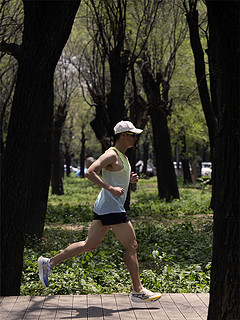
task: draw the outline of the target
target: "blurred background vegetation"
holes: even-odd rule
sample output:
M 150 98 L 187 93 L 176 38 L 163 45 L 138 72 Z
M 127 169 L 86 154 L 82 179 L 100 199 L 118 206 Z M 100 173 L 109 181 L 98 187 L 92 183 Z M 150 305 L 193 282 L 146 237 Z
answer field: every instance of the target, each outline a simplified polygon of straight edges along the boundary
M 146 10 L 146 5 L 144 1 L 138 2 L 136 7 L 134 1 L 128 2 L 126 21 L 125 50 L 135 50 L 136 63 L 140 63 L 141 58 L 140 53 L 145 50 L 145 54 L 151 59 L 153 74 L 163 69 L 164 75 L 170 85 L 168 97 L 172 102 L 167 115 L 174 161 L 179 161 L 183 156 L 192 160 L 198 155 L 205 161 L 210 161 L 210 156 L 208 132 L 199 96 L 194 69 L 194 61 L 188 33 L 184 9 L 181 1 L 170 0 L 172 1 L 160 1 L 157 7 L 153 8 L 156 12 L 155 20 L 151 21 L 152 29 L 145 35 L 147 22 L 143 20 L 139 22 Z M 84 132 L 85 158 L 92 155 L 95 159 L 102 153 L 102 147 L 91 126 L 91 122 L 95 119 L 97 105 L 93 98 L 97 96 L 106 100 L 110 87 L 111 74 L 104 51 L 100 46 L 99 33 L 96 22 L 98 16 L 94 11 L 92 1 L 82 1 L 74 22 L 70 36 L 60 58 L 55 71 L 54 92 L 55 118 L 57 117 L 58 107 L 64 105 L 65 119 L 62 124 L 60 146 L 63 159 L 70 155 L 72 166 L 76 167 L 80 166 L 80 158 Z M 1 101 L 2 145 L 5 145 L 14 90 L 16 81 L 17 63 L 13 56 L 2 52 L 0 77 L 1 85 Z M 23 28 L 23 5 L 21 1 L 4 1 L 1 11 L 1 36 L 4 41 L 21 44 Z M 137 151 L 137 159 L 143 159 L 143 144 L 149 143 L 149 161 L 155 161 L 152 144 L 153 140 L 151 122 L 148 115 L 147 124 L 144 134 L 140 138 Z M 199 16 L 200 33 L 203 49 L 207 49 L 206 30 L 207 26 L 206 17 L 206 5 L 200 1 L 198 6 Z M 125 116 L 131 118 L 132 80 L 130 74 L 126 78 L 124 98 L 125 102 Z M 138 94 L 145 100 L 146 96 L 141 77 L 140 68 L 136 68 L 135 73 Z M 148 37 L 146 46 L 143 50 L 144 37 Z M 166 74 L 168 66 L 171 65 L 170 75 Z M 207 54 L 205 60 L 208 75 Z M 170 59 L 171 54 L 175 57 Z

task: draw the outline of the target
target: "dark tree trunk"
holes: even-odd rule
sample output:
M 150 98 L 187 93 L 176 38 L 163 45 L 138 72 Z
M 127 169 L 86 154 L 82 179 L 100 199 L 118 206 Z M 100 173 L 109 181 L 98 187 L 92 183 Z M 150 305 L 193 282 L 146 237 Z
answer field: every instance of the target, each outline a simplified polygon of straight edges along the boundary
M 0 155 L 0 159 L 2 159 L 2 156 L 4 152 L 4 142 L 3 137 L 5 132 L 4 127 L 6 127 L 5 120 L 4 122 L 5 114 L 6 110 L 12 95 L 14 91 L 17 75 L 16 68 L 15 65 L 13 70 L 15 70 L 12 76 L 12 78 L 10 84 L 8 84 L 8 94 L 4 97 L 1 98 L 0 103 L 3 105 L 1 105 L 0 124 L 0 138 L 1 144 Z M 1 42 L 1 50 L 3 45 Z M 2 91 L 1 94 L 2 96 Z M 2 161 L 0 164 L 1 165 Z
M 108 99 L 108 112 L 111 126 L 112 130 L 116 123 L 124 119 L 125 113 L 124 115 L 125 110 L 124 105 L 124 98 L 125 82 L 128 63 L 121 57 L 121 53 L 122 47 L 117 47 L 112 50 L 109 58 L 109 62 L 111 75 L 111 87 Z M 111 134 L 113 136 L 113 130 Z
M 136 144 L 134 147 L 127 150 L 126 154 L 129 160 L 131 167 L 131 172 L 136 172 L 136 165 L 135 167 L 136 161 Z M 137 186 L 135 183 L 134 184 L 130 184 L 130 187 L 131 191 L 135 191 Z
M 103 96 L 99 96 L 95 94 L 92 92 L 90 92 L 92 98 L 95 104 L 96 109 L 96 113 L 95 118 L 90 124 L 95 134 L 97 139 L 101 142 L 102 146 L 103 152 L 110 147 L 111 143 L 111 141 L 109 137 L 111 137 L 112 131 L 108 111 L 106 106 L 104 97 Z
M 146 175 L 147 175 L 147 165 L 149 157 L 149 142 L 145 141 L 144 140 L 143 147 L 143 168 L 142 173 Z
M 129 98 L 130 118 L 133 123 L 139 128 L 144 129 L 148 121 L 148 105 L 147 101 L 144 100 L 139 93 L 140 90 L 137 87 L 137 85 L 135 75 L 135 67 L 134 69 L 135 64 L 132 64 L 131 69 L 131 76 L 133 88 L 133 94 L 134 95 Z
M 25 239 L 26 223 L 32 214 L 38 222 L 39 229 L 43 230 L 47 203 L 50 174 L 50 153 L 52 141 L 53 103 L 53 78 L 54 70 L 62 50 L 69 36 L 75 15 L 79 5 L 80 1 L 67 2 L 63 1 L 24 1 L 24 26 L 23 41 L 20 54 L 18 58 L 19 62 L 18 74 L 11 115 L 5 152 L 3 161 L 2 182 L 2 189 L 1 246 L 1 295 L 19 295 L 23 258 L 24 243 Z
M 66 132 L 65 135 L 65 139 L 64 146 L 63 151 L 64 149 L 63 155 L 64 153 L 64 158 L 66 166 L 66 176 L 69 177 L 71 172 L 70 168 L 71 164 L 71 159 L 72 161 L 73 154 L 71 151 L 71 144 L 73 137 L 72 129 L 73 127 L 73 116 L 71 116 L 70 119 L 70 126 Z M 64 164 L 63 162 L 62 173 L 62 178 L 64 178 Z
M 70 175 L 71 158 L 71 154 L 69 150 L 69 145 L 68 147 L 65 143 L 65 151 L 64 155 L 66 166 L 66 174 L 68 178 Z
M 82 129 L 82 136 L 81 140 L 82 144 L 81 146 L 80 163 L 80 177 L 83 178 L 84 178 L 84 174 L 85 162 L 85 145 L 86 141 L 85 136 L 84 129 Z
M 211 1 L 207 0 L 209 27 L 209 53 L 214 64 L 218 74 L 217 83 L 218 92 L 213 97 L 217 112 L 218 118 L 218 126 L 213 164 L 215 169 L 213 179 L 214 189 L 213 199 L 214 221 L 214 234 L 209 311 L 208 316 L 208 320 L 235 320 L 240 319 L 239 288 L 240 288 L 239 257 L 240 248 L 239 245 L 239 210 L 240 206 L 239 199 L 239 134 L 240 130 L 239 79 L 239 1 Z
M 151 113 L 150 113 L 153 132 L 153 144 L 155 153 L 157 174 L 158 186 L 158 193 L 160 199 L 164 199 L 164 197 L 168 203 L 172 198 L 179 198 L 179 194 L 176 180 L 176 176 L 174 168 L 171 150 L 170 137 L 167 125 L 167 121 L 164 112 L 161 107 L 156 108 L 152 108 Z
M 105 63 L 105 56 L 108 60 L 111 78 L 110 91 L 107 95 L 107 103 L 102 103 L 105 110 L 107 104 L 107 117 L 109 121 L 107 125 L 108 136 L 110 139 L 110 144 L 114 135 L 113 128 L 116 123 L 124 119 L 125 114 L 124 105 L 124 100 L 125 80 L 129 63 L 129 52 L 124 50 L 124 46 L 126 25 L 126 15 L 127 1 L 108 2 L 104 1 L 100 1 L 96 7 L 96 1 L 92 0 L 90 1 L 96 18 L 99 37 L 99 41 L 97 43 L 98 50 L 104 53 L 102 57 Z M 97 118 L 91 124 L 94 130 L 98 134 L 97 138 L 103 134 L 101 127 L 97 124 Z M 105 141 L 101 140 L 103 146 Z M 102 118 L 99 113 L 98 118 Z M 96 106 L 100 105 L 96 102 Z M 103 82 L 103 87 L 106 85 Z M 105 97 L 105 92 L 103 92 L 103 93 Z
M 189 163 L 189 159 L 186 156 L 187 147 L 186 142 L 186 138 L 185 134 L 183 134 L 180 139 L 182 143 L 182 150 L 181 154 L 182 162 L 182 168 L 184 184 L 192 183 L 192 179 L 190 171 Z
M 189 162 L 188 158 L 183 158 L 182 160 L 182 164 L 183 176 L 184 184 L 187 184 L 192 183 L 192 179 L 189 166 Z
M 62 130 L 63 125 L 65 121 L 67 115 L 66 104 L 60 105 L 62 104 L 60 104 L 57 109 L 55 116 L 53 127 L 53 143 L 52 147 L 51 166 L 51 178 L 52 194 L 60 195 L 64 195 L 62 176 L 62 167 L 63 169 L 62 162 L 62 154 L 60 148 L 60 142 Z
M 213 151 L 214 145 L 216 125 L 216 120 L 209 93 L 206 76 L 205 64 L 204 57 L 204 53 L 202 47 L 199 33 L 198 12 L 196 8 L 198 0 L 189 0 L 189 5 L 188 9 L 185 3 L 187 22 L 189 27 L 191 47 L 194 55 L 195 67 L 195 72 L 198 86 L 199 94 L 204 113 L 208 128 L 209 134 L 211 152 Z
M 207 154 L 208 148 L 208 144 L 205 146 L 203 146 L 202 161 L 205 162 L 207 161 Z
M 141 69 L 143 80 L 143 84 L 145 92 L 146 93 L 149 106 L 149 114 L 150 114 L 153 132 L 153 143 L 155 155 L 158 185 L 158 192 L 160 200 L 164 198 L 169 201 L 173 198 L 179 198 L 179 194 L 176 176 L 173 163 L 170 139 L 170 136 L 167 123 L 167 113 L 170 106 L 170 102 L 168 99 L 168 94 L 170 86 L 168 82 L 163 77 L 161 72 L 158 72 L 155 80 L 149 62 L 145 61 Z M 163 90 L 160 93 L 160 84 Z
M 136 146 L 135 146 L 132 148 L 127 150 L 126 155 L 128 158 L 131 168 L 131 172 L 136 172 L 136 165 L 135 167 L 136 161 Z M 131 191 L 136 191 L 137 185 L 135 183 L 131 184 L 130 182 L 129 186 L 126 200 L 124 206 L 126 211 L 129 211 L 130 209 L 131 195 Z

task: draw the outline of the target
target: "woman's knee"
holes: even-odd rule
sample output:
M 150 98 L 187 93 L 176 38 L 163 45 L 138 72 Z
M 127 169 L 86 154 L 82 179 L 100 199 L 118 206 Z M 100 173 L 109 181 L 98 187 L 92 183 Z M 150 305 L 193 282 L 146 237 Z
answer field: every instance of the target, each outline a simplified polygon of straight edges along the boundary
M 86 240 L 84 245 L 85 251 L 86 252 L 94 251 L 99 245 L 101 243 L 91 243 Z
M 126 243 L 125 248 L 127 250 L 132 252 L 136 252 L 137 250 L 137 245 L 138 247 L 137 240 L 135 239 L 129 243 Z

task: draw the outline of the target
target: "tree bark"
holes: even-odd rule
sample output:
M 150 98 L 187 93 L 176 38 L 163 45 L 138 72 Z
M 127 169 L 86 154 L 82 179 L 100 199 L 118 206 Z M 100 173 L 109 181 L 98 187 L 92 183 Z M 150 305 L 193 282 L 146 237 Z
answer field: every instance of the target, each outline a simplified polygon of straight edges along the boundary
M 192 179 L 189 166 L 189 162 L 188 158 L 183 158 L 182 161 L 182 166 L 183 176 L 184 184 L 188 184 L 192 183 Z
M 147 167 L 149 156 L 149 143 L 148 141 L 144 141 L 143 146 L 143 168 L 142 173 L 146 175 L 144 176 L 147 176 Z
M 60 142 L 62 130 L 63 125 L 65 121 L 67 115 L 66 104 L 60 105 L 62 104 L 60 104 L 57 109 L 53 126 L 53 143 L 52 147 L 51 168 L 51 176 L 52 194 L 61 195 L 65 194 L 64 193 L 62 177 L 62 172 L 63 164 L 62 156 L 60 148 Z
M 16 87 L 13 102 L 5 153 L 4 153 L 2 177 L 2 200 L 1 243 L 1 295 L 19 295 L 20 287 L 26 226 L 29 216 L 33 215 L 39 224 L 39 229 L 43 230 L 47 203 L 50 174 L 50 155 L 52 140 L 53 102 L 53 78 L 54 70 L 63 48 L 69 36 L 75 15 L 81 1 L 46 1 L 24 1 L 24 31 Z
M 184 1 L 185 8 L 188 26 L 189 26 L 190 40 L 191 45 L 194 56 L 195 66 L 195 71 L 198 87 L 199 94 L 204 113 L 208 128 L 209 134 L 211 152 L 213 151 L 214 145 L 216 125 L 216 118 L 213 109 L 208 88 L 206 76 L 206 71 L 205 67 L 204 54 L 202 47 L 199 33 L 198 12 L 196 8 L 198 0 L 189 0 L 189 9 Z
M 107 105 L 107 117 L 109 121 L 106 128 L 109 139 L 109 146 L 113 140 L 114 133 L 113 128 L 117 122 L 123 120 L 125 115 L 124 98 L 125 82 L 127 71 L 129 64 L 129 52 L 124 51 L 124 47 L 126 23 L 126 15 L 127 1 L 120 0 L 115 3 L 112 2 L 100 1 L 97 7 L 96 5 L 96 1 L 92 0 L 90 2 L 94 12 L 99 35 L 99 40 L 97 44 L 98 50 L 104 53 L 108 60 L 111 78 L 110 91 L 107 96 L 107 103 L 104 102 L 104 109 Z M 96 120 L 91 123 L 91 125 L 100 138 L 104 132 L 98 124 Z M 107 142 L 102 139 L 101 142 L 103 146 Z M 98 116 L 99 120 L 102 117 Z
M 187 148 L 186 143 L 186 138 L 185 134 L 183 134 L 180 139 L 182 143 L 182 149 L 181 153 L 182 167 L 183 176 L 184 184 L 192 183 L 192 179 L 190 171 L 189 162 L 189 160 L 186 155 Z
M 81 140 L 82 144 L 81 146 L 80 163 L 80 177 L 83 178 L 84 178 L 85 172 L 84 174 L 85 162 L 85 157 L 86 141 L 84 129 L 82 127 L 82 136 Z
M 164 199 L 164 197 L 168 203 L 172 198 L 179 198 L 178 186 L 177 185 L 176 176 L 173 164 L 169 131 L 167 125 L 167 121 L 164 112 L 161 107 L 152 108 L 150 114 L 153 132 L 153 143 L 155 154 L 158 185 L 158 194 L 160 199 Z
M 66 166 L 66 176 L 68 177 L 70 176 L 70 172 L 71 160 L 72 159 L 71 154 L 69 150 L 69 147 L 66 143 L 65 145 L 65 150 L 64 155 Z M 63 171 L 62 178 L 64 178 L 64 173 Z
M 235 320 L 240 319 L 239 288 L 240 286 L 239 275 L 239 210 L 240 206 L 239 199 L 239 134 L 240 130 L 239 99 L 239 1 L 211 1 L 207 0 L 209 28 L 209 53 L 217 71 L 218 77 L 216 77 L 218 92 L 213 95 L 214 103 L 216 107 L 218 122 L 214 157 L 213 161 L 214 168 L 213 187 L 214 234 L 210 294 L 210 302 L 209 307 L 208 320 Z
M 104 151 L 110 147 L 111 143 L 111 139 L 107 137 L 111 137 L 111 133 L 112 131 L 109 116 L 104 97 L 96 94 L 92 92 L 90 92 L 92 98 L 95 104 L 96 112 L 94 120 L 90 122 L 90 124 L 95 134 L 97 139 L 101 142 L 102 146 L 102 148 Z
M 165 198 L 167 202 L 174 198 L 179 198 L 179 194 L 176 176 L 173 163 L 171 147 L 170 136 L 167 123 L 167 110 L 169 106 L 168 93 L 170 86 L 168 82 L 164 80 L 160 72 L 157 74 L 156 79 L 154 79 L 149 62 L 145 61 L 141 69 L 144 89 L 147 97 L 149 108 L 149 112 L 151 119 L 153 134 L 153 143 L 156 161 L 156 165 L 158 185 L 158 190 L 159 198 L 161 199 Z M 160 83 L 162 87 L 162 92 L 160 92 Z
M 70 115 L 70 126 L 66 129 L 65 127 L 64 141 L 64 145 L 63 150 L 64 158 L 66 166 L 66 176 L 69 177 L 71 172 L 70 170 L 71 162 L 73 155 L 73 154 L 71 151 L 71 144 L 73 137 L 72 129 L 73 125 L 73 117 L 74 116 Z M 63 163 L 62 174 L 62 178 L 64 178 L 65 171 L 64 170 L 64 165 Z
M 124 119 L 124 113 L 125 109 L 124 104 L 124 98 L 125 82 L 127 71 L 127 67 L 128 65 L 121 56 L 122 47 L 115 47 L 110 54 L 109 61 L 111 76 L 111 86 L 107 104 L 108 106 L 108 110 L 111 127 L 112 129 L 116 123 Z M 113 130 L 112 135 L 113 137 Z

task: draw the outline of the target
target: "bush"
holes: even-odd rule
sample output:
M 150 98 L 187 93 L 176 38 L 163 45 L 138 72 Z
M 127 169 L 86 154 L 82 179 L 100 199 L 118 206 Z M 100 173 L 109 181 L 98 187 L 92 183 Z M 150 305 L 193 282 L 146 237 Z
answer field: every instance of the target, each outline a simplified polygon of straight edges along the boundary
M 142 216 L 151 218 L 152 217 L 157 218 L 161 220 L 166 219 L 173 219 L 180 216 L 189 216 L 206 214 L 210 214 L 213 212 L 210 208 L 211 193 L 207 190 L 201 189 L 188 189 L 180 188 L 180 199 L 175 199 L 171 202 L 167 203 L 163 200 L 159 199 L 156 191 L 152 192 L 147 190 L 138 190 L 134 196 L 135 201 L 132 203 L 131 208 L 130 214 L 135 217 Z
M 157 198 L 155 177 L 145 181 L 140 181 L 138 190 L 131 195 L 133 203 L 130 211 L 138 242 L 138 256 L 140 268 L 140 274 L 143 285 L 153 290 L 158 290 L 162 292 L 209 292 L 209 284 L 212 238 L 212 216 L 209 207 L 211 193 L 207 189 L 181 188 L 181 199 L 166 203 Z M 89 222 L 91 221 L 93 204 L 99 190 L 84 179 L 71 178 L 64 181 L 66 191 L 64 196 L 50 196 L 46 221 L 47 223 L 42 241 L 34 244 L 33 249 L 31 244 L 27 243 L 25 248 L 21 290 L 21 295 L 81 294 L 95 293 L 131 292 L 131 281 L 124 263 L 124 249 L 110 230 L 101 244 L 94 252 L 90 252 L 71 259 L 55 267 L 51 276 L 48 288 L 43 287 L 38 278 L 37 260 L 40 255 L 48 257 L 53 256 L 71 243 L 83 240 L 87 236 Z M 65 224 L 71 224 L 70 228 Z M 88 194 L 86 198 L 86 189 Z
M 124 263 L 124 250 L 111 231 L 107 235 L 103 243 L 92 253 L 87 253 L 71 259 L 56 267 L 50 279 L 49 288 L 44 288 L 39 282 L 37 271 L 37 258 L 42 254 L 49 257 L 54 255 L 70 243 L 86 238 L 87 227 L 80 231 L 71 231 L 58 228 L 47 228 L 42 242 L 33 249 L 25 248 L 23 278 L 21 290 L 21 295 L 71 294 L 128 292 L 132 289 L 130 279 Z M 135 229 L 138 241 L 138 254 L 142 283 L 151 289 L 163 292 L 207 292 L 209 288 L 209 262 L 211 258 L 211 232 L 210 223 L 201 229 L 195 229 L 193 225 L 184 223 L 167 226 L 150 223 L 135 224 Z
M 91 220 L 93 214 L 93 210 L 91 205 L 72 204 L 70 203 L 60 203 L 56 205 L 49 204 L 47 210 L 46 223 L 58 223 L 67 224 L 72 223 L 74 224 L 79 222 L 79 221 L 83 222 L 87 222 Z

